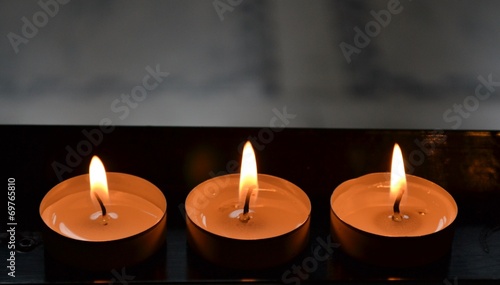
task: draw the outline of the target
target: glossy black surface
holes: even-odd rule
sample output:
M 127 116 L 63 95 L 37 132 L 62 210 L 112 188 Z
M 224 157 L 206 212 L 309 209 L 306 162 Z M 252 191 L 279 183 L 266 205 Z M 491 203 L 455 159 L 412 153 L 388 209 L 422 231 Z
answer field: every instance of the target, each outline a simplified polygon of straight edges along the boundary
M 7 178 L 16 178 L 16 234 L 17 248 L 26 252 L 16 252 L 16 278 L 9 277 L 6 270 L 0 277 L 0 282 L 90 282 L 101 280 L 118 283 L 135 282 L 181 283 L 198 281 L 223 282 L 247 281 L 297 284 L 304 281 L 373 282 L 407 279 L 416 283 L 467 284 L 477 281 L 497 283 L 500 279 L 500 161 L 500 132 L 488 131 L 483 132 L 453 131 L 305 129 L 284 129 L 278 132 L 269 129 L 253 128 L 118 127 L 103 136 L 94 136 L 95 146 L 85 135 L 84 130 L 96 134 L 97 126 L 0 126 L 2 158 L 0 164 L 6 202 Z M 44 252 L 38 208 L 43 196 L 60 181 L 53 167 L 55 162 L 67 166 L 66 155 L 72 150 L 91 145 L 85 155 L 60 176 L 64 179 L 86 173 L 92 154 L 100 155 L 108 171 L 123 172 L 139 176 L 157 185 L 165 194 L 168 206 L 167 235 L 166 245 L 145 263 L 129 268 L 118 268 L 110 272 L 92 273 L 69 267 L 54 260 Z M 214 175 L 220 175 L 232 170 L 231 164 L 240 160 L 238 148 L 249 136 L 255 137 L 255 148 L 259 172 L 279 176 L 296 184 L 308 194 L 312 204 L 310 244 L 294 261 L 277 268 L 261 271 L 238 271 L 217 267 L 201 259 L 186 246 L 185 223 L 182 210 L 185 197 L 194 186 Z M 418 268 L 396 269 L 375 267 L 358 262 L 345 255 L 340 248 L 332 246 L 328 259 L 321 261 L 314 259 L 315 248 L 329 242 L 329 197 L 337 185 L 346 180 L 368 173 L 389 170 L 392 148 L 395 142 L 400 143 L 409 173 L 428 179 L 446 188 L 458 203 L 459 212 L 452 252 L 444 260 Z M 3 209 L 0 253 L 4 261 L 8 253 L 6 228 L 7 214 Z

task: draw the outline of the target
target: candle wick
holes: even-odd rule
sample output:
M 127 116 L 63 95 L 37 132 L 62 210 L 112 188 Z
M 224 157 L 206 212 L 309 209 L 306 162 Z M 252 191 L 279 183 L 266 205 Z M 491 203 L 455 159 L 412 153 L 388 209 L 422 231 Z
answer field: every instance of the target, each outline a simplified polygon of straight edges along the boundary
M 249 188 L 246 195 L 243 209 L 243 213 L 239 216 L 240 221 L 245 222 L 247 222 L 250 218 L 249 213 L 249 209 L 250 199 L 252 192 L 253 188 Z
M 245 198 L 244 206 L 243 210 L 243 214 L 248 214 L 249 210 L 250 199 L 251 195 L 253 189 L 251 188 L 249 188 L 247 192 L 247 194 Z
M 94 194 L 100 206 L 102 214 L 102 217 L 104 225 L 108 224 L 107 223 L 107 216 L 106 218 L 107 212 L 103 202 L 102 201 L 98 194 L 94 192 Z
M 398 222 L 399 222 L 403 220 L 403 218 L 400 212 L 400 203 L 402 199 L 402 197 L 404 193 L 404 189 L 401 189 L 401 192 L 400 190 L 393 206 L 393 210 L 394 214 L 393 213 L 392 220 Z

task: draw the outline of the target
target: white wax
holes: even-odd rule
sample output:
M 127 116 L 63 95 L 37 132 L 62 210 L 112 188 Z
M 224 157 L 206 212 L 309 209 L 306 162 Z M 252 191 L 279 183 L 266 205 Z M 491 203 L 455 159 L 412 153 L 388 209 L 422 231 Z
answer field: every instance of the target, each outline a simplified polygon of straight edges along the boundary
M 257 201 L 249 206 L 251 218 L 247 223 L 240 221 L 239 215 L 242 211 L 238 198 L 239 174 L 219 176 L 208 180 L 194 188 L 186 198 L 186 207 L 189 218 L 198 226 L 214 234 L 225 237 L 246 240 L 264 239 L 282 235 L 292 231 L 305 223 L 309 217 L 311 208 L 310 202 L 306 194 L 299 188 L 286 180 L 276 177 L 262 174 L 258 174 L 259 192 Z
M 442 230 L 453 222 L 457 214 L 457 208 L 453 199 L 444 189 L 429 181 L 415 176 L 407 175 L 407 191 L 400 204 L 400 211 L 404 218 L 400 223 L 392 220 L 394 202 L 390 197 L 390 182 L 388 173 L 374 173 L 342 183 L 334 192 L 332 196 L 331 205 L 334 212 L 341 220 L 350 225 L 361 230 L 378 235 L 395 237 L 406 236 L 420 236 L 430 234 Z
M 70 238 L 87 241 L 108 241 L 120 239 L 132 236 L 145 231 L 159 222 L 164 213 L 157 206 L 146 200 L 136 195 L 119 191 L 110 188 L 110 199 L 106 207 L 108 219 L 106 226 L 102 222 L 101 210 L 92 203 L 89 192 L 80 192 L 68 195 L 48 206 L 42 214 L 42 218 L 50 228 L 57 232 Z

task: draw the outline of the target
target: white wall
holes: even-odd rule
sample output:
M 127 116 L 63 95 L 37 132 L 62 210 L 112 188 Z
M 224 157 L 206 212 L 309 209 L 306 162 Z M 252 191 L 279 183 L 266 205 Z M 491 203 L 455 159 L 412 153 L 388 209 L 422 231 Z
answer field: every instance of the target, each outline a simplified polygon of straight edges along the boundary
M 485 101 L 475 95 L 479 75 L 500 82 L 500 59 L 497 55 L 500 45 L 500 19 L 496 14 L 500 3 L 485 1 L 443 1 L 400 1 L 399 13 L 391 15 L 391 21 L 347 62 L 339 46 L 342 41 L 354 45 L 355 27 L 363 28 L 374 19 L 370 11 L 378 12 L 394 1 L 244 1 L 222 14 L 222 20 L 211 1 L 74 1 L 58 6 L 58 10 L 31 38 L 25 37 L 28 42 L 19 45 L 17 54 L 9 38 L 12 32 L 22 37 L 23 16 L 33 22 L 33 16 L 45 13 L 37 1 L 0 1 L 0 124 L 98 124 L 104 117 L 119 125 L 208 126 L 267 126 L 275 108 L 296 115 L 288 126 L 342 128 L 500 129 L 500 102 L 495 89 Z M 170 74 L 133 107 L 121 102 L 113 106 L 113 102 L 142 84 L 148 66 Z M 470 109 L 458 110 L 466 102 Z M 58 3 L 51 0 L 42 3 Z

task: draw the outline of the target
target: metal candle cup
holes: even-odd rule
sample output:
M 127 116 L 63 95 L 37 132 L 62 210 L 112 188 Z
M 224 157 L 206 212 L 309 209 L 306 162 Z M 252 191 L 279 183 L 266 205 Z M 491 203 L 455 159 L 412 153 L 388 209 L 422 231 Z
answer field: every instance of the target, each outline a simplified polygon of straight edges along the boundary
M 407 193 L 401 203 L 401 214 L 405 217 L 402 222 L 393 221 L 391 217 L 394 202 L 389 199 L 390 173 L 373 173 L 341 183 L 333 192 L 331 199 L 331 224 L 333 233 L 338 239 L 343 250 L 354 258 L 376 265 L 392 267 L 405 267 L 422 265 L 436 261 L 445 256 L 451 249 L 454 229 L 453 224 L 459 211 L 453 198 L 448 192 L 438 185 L 425 179 L 410 175 L 406 175 L 407 185 Z
M 108 182 L 110 199 L 106 206 L 109 217 L 108 223 L 104 226 L 100 221 L 96 209 L 91 200 L 89 192 L 89 174 L 82 175 L 63 181 L 51 189 L 45 196 L 40 205 L 39 212 L 45 226 L 44 233 L 44 242 L 47 252 L 60 261 L 73 266 L 90 270 L 105 271 L 112 269 L 136 264 L 146 259 L 165 243 L 166 215 L 167 202 L 161 190 L 151 183 L 139 177 L 127 174 L 106 172 Z
M 274 176 L 258 174 L 259 196 L 255 205 L 250 205 L 250 211 L 252 218 L 247 222 L 242 222 L 238 217 L 241 213 L 242 209 L 238 207 L 238 187 L 240 179 L 240 174 L 231 174 L 213 178 L 198 185 L 190 192 L 186 199 L 187 225 L 188 242 L 195 251 L 210 262 L 223 266 L 242 269 L 257 269 L 268 268 L 282 264 L 294 258 L 307 244 L 309 231 L 311 204 L 306 194 L 295 185 L 283 179 Z

